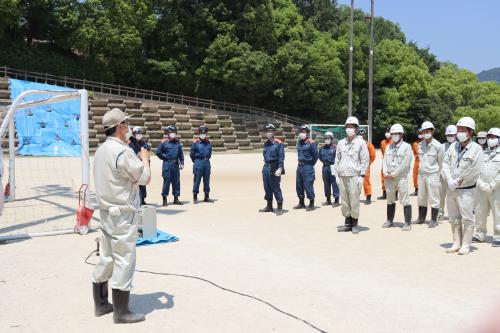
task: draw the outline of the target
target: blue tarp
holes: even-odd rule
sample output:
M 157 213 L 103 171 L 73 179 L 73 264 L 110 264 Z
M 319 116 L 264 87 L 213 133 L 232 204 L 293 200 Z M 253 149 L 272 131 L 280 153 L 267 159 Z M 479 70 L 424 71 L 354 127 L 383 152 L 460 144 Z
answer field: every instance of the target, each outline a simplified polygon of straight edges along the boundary
M 15 125 L 19 142 L 18 153 L 22 155 L 43 156 L 81 156 L 80 127 L 80 99 L 74 99 L 36 107 L 32 108 L 19 110 L 16 114 L 15 119 Z M 10 79 L 10 83 L 11 97 L 12 101 L 23 92 L 29 90 L 74 90 L 63 87 L 52 85 L 12 79 Z M 49 97 L 49 95 L 43 94 L 39 94 L 26 97 L 24 101 L 38 100 Z
M 158 229 L 157 230 L 157 235 L 155 238 L 151 239 L 145 239 L 141 237 L 140 237 L 136 240 L 136 244 L 137 246 L 146 245 L 150 245 L 154 244 L 163 243 L 174 242 L 179 240 L 179 238 L 175 236 L 162 231 Z

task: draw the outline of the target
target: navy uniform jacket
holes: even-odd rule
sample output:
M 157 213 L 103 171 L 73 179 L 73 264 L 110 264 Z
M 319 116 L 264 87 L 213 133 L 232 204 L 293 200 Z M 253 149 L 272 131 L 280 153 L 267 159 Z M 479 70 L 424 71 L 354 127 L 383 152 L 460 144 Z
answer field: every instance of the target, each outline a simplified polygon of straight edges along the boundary
M 158 147 L 156 151 L 156 155 L 163 161 L 163 165 L 162 169 L 167 171 L 169 167 L 169 163 L 175 162 L 182 165 L 184 164 L 184 157 L 182 148 L 182 144 L 176 139 L 172 140 L 168 140 L 161 143 Z
M 193 162 L 193 163 L 197 160 L 207 160 L 211 158 L 212 152 L 212 146 L 209 140 L 204 140 L 196 139 L 192 144 L 190 148 L 190 157 Z
M 325 165 L 332 165 L 335 163 L 336 151 L 336 146 L 332 144 L 329 145 L 325 144 L 319 150 L 319 160 Z
M 318 151 L 317 146 L 314 140 L 313 140 L 309 138 L 305 140 L 299 140 L 297 144 L 298 161 L 303 162 L 307 164 L 313 165 L 317 162 L 318 158 Z
M 274 138 L 273 141 L 267 140 L 264 144 L 263 148 L 263 152 L 264 162 L 271 165 L 272 171 L 276 171 L 278 168 L 282 168 L 282 174 L 285 174 L 284 169 L 284 160 L 285 156 L 284 149 L 284 145 L 282 141 L 278 139 Z

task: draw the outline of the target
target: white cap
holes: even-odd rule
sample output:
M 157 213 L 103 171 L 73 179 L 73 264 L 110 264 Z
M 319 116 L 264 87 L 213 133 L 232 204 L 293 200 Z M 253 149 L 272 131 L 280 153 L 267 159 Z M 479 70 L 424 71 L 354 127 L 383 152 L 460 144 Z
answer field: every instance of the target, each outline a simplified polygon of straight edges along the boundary
M 473 130 L 475 130 L 475 121 L 470 117 L 463 117 L 458 121 L 456 127 L 461 126 L 469 128 Z
M 105 113 L 102 119 L 102 123 L 103 125 L 105 130 L 111 128 L 112 128 L 120 124 L 132 116 L 133 115 L 127 115 L 121 110 L 117 108 L 113 108 Z
M 398 124 L 395 124 L 391 126 L 390 131 L 391 134 L 400 133 L 404 133 L 404 127 L 403 129 L 402 125 Z
M 333 139 L 333 133 L 329 131 L 325 133 L 324 136 L 327 137 L 332 137 Z
M 429 121 L 424 121 L 421 127 L 421 129 L 422 131 L 428 129 L 434 129 L 434 125 Z
M 345 125 L 352 124 L 357 125 L 355 126 L 359 126 L 359 121 L 356 117 L 352 116 L 350 117 L 348 117 L 345 123 Z
M 500 137 L 500 129 L 495 127 L 496 128 L 491 128 L 488 132 L 487 134 L 489 135 L 493 135 L 499 137 Z
M 487 132 L 483 131 L 481 131 L 477 133 L 477 137 L 480 138 L 486 138 L 487 134 Z
M 450 125 L 446 127 L 445 135 L 456 135 L 457 133 L 457 127 L 454 125 Z

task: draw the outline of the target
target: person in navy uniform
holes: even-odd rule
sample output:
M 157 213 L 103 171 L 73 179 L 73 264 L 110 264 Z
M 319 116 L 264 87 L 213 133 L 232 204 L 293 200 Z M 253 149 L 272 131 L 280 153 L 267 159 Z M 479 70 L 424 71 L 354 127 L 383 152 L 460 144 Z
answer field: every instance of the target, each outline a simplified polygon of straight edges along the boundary
M 198 203 L 198 196 L 201 180 L 203 177 L 204 202 L 211 202 L 209 197 L 210 189 L 210 181 L 211 167 L 210 160 L 212 153 L 212 146 L 207 136 L 208 131 L 208 127 L 204 125 L 199 127 L 199 138 L 193 142 L 190 148 L 190 157 L 193 163 L 193 172 L 194 176 L 193 189 L 193 200 L 195 204 Z
M 162 176 L 164 181 L 162 190 L 163 206 L 167 206 L 167 198 L 170 188 L 171 183 L 172 185 L 172 190 L 174 197 L 173 205 L 182 205 L 182 201 L 179 201 L 180 191 L 180 171 L 184 166 L 184 157 L 181 143 L 177 138 L 177 128 L 174 124 L 166 128 L 167 134 L 168 136 L 161 142 L 156 151 L 156 155 L 163 161 L 162 170 Z
M 306 208 L 304 201 L 304 190 L 307 197 L 310 201 L 307 211 L 315 210 L 314 203 L 315 195 L 313 186 L 315 178 L 315 171 L 314 166 L 318 159 L 318 151 L 316 143 L 309 137 L 310 131 L 309 127 L 304 125 L 300 127 L 299 139 L 297 145 L 298 163 L 296 175 L 296 190 L 299 200 L 299 204 L 293 208 L 296 209 L 302 209 Z
M 332 132 L 326 132 L 324 138 L 325 136 L 325 144 L 319 148 L 319 160 L 323 163 L 322 174 L 323 181 L 324 185 L 324 189 L 326 200 L 326 205 L 331 205 L 331 195 L 333 194 L 335 207 L 339 206 L 339 189 L 336 181 L 336 177 L 332 173 L 331 167 L 335 162 L 336 151 L 336 147 L 333 143 L 333 139 L 334 137 Z
M 143 133 L 141 127 L 137 126 L 133 128 L 132 135 L 129 139 L 129 147 L 133 149 L 136 154 L 140 154 L 141 148 L 143 148 L 149 151 L 151 150 L 151 146 L 143 139 Z M 141 205 L 148 205 L 145 201 L 147 194 L 146 185 L 139 185 Z
M 267 206 L 260 212 L 273 212 L 273 194 L 277 202 L 277 215 L 283 214 L 283 195 L 280 187 L 281 175 L 285 174 L 284 167 L 284 161 L 285 155 L 283 142 L 276 138 L 275 137 L 276 127 L 272 124 L 267 124 L 264 129 L 265 130 L 267 139 L 264 144 L 263 149 L 264 165 L 262 171 L 262 175 L 265 194 L 265 199 L 267 202 Z

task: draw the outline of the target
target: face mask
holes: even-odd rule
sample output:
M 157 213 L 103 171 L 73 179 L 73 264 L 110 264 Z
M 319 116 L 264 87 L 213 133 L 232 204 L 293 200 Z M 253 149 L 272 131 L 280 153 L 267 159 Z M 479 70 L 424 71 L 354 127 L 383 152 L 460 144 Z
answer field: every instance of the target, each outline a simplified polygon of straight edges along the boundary
M 423 135 L 419 134 L 418 137 L 420 139 L 424 138 L 423 137 Z
M 355 133 L 355 129 L 353 128 L 346 128 L 345 130 L 348 137 L 350 137 L 354 135 Z
M 169 138 L 171 139 L 175 139 L 176 137 L 176 133 L 169 133 Z
M 329 145 L 333 142 L 332 141 L 331 139 L 325 139 L 325 144 Z
M 447 141 L 450 143 L 454 143 L 456 141 L 456 137 L 454 136 L 447 136 Z
M 143 137 L 143 135 L 141 134 L 136 134 L 135 136 L 136 140 L 140 141 Z
M 482 145 L 484 145 L 485 144 L 487 140 L 485 139 L 480 138 L 482 139 L 478 139 L 478 143 Z
M 423 138 L 427 140 L 431 138 L 432 138 L 432 134 L 430 133 L 425 133 L 423 136 Z
M 207 136 L 207 134 L 200 134 L 199 136 L 201 140 L 205 140 Z
M 392 141 L 396 143 L 399 142 L 400 138 L 401 138 L 400 135 L 396 134 L 392 135 L 391 136 Z
M 491 138 L 487 140 L 488 146 L 489 147 L 491 148 L 492 147 L 498 146 L 499 142 L 499 138 Z
M 468 140 L 469 138 L 469 137 L 468 133 L 464 132 L 460 132 L 457 134 L 457 138 L 460 142 L 464 142 Z
M 385 133 L 385 138 L 387 139 L 391 138 L 391 134 L 389 133 Z
M 307 134 L 305 133 L 300 133 L 299 136 L 300 141 L 301 140 L 305 140 L 307 138 Z
M 272 139 L 274 137 L 274 133 L 272 132 L 266 132 L 266 135 L 267 139 Z

